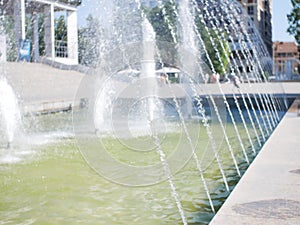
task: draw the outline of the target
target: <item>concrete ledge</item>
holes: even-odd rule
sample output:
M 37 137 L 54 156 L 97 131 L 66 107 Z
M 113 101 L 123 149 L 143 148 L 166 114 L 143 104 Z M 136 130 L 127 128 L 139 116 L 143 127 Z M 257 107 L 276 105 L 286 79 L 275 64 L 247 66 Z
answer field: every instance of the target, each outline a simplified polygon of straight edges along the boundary
M 73 110 L 71 109 L 75 108 L 80 107 L 80 101 L 66 100 L 61 100 L 59 101 L 45 101 L 41 102 L 29 103 L 25 105 L 21 105 L 21 113 L 22 115 L 35 114 L 46 114 L 60 112 Z
M 224 224 L 228 225 L 255 224 L 274 224 L 278 225 L 295 224 L 299 224 L 300 218 L 300 142 L 299 133 L 300 135 L 300 117 L 298 117 L 300 100 L 296 100 L 293 104 L 274 132 L 265 144 L 261 151 L 248 169 L 235 188 L 211 222 L 210 225 L 217 225 Z
M 59 60 L 59 59 L 56 61 L 53 60 L 45 57 L 41 57 L 39 61 L 41 63 L 52 67 L 55 68 L 62 70 L 70 70 L 77 71 L 81 73 L 88 74 L 92 69 L 89 68 L 85 66 L 81 65 L 77 63 L 78 64 L 68 64 L 63 61 L 64 60 Z

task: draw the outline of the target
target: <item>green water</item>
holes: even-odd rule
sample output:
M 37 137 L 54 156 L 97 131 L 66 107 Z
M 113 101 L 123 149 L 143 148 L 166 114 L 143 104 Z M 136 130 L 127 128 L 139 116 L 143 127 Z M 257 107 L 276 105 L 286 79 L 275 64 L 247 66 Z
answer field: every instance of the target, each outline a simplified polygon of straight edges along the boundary
M 0 224 L 127 224 L 182 224 L 168 181 L 164 181 L 157 184 L 140 187 L 131 187 L 117 184 L 106 179 L 93 170 L 83 158 L 74 137 L 60 133 L 60 120 L 70 122 L 69 114 L 51 117 L 42 117 L 34 120 L 38 127 L 45 126 L 30 133 L 33 143 L 38 134 L 43 137 L 54 136 L 48 142 L 23 146 L 15 146 L 13 150 L 1 149 L 2 157 L 8 151 L 20 152 L 25 151 L 22 160 L 11 163 L 5 162 L 0 162 Z M 189 224 L 207 224 L 213 216 L 199 176 L 195 161 L 191 158 L 174 176 L 174 183 Z M 218 209 L 228 194 L 225 189 L 216 163 L 211 154 L 203 153 L 210 150 L 208 139 L 205 132 L 200 132 L 197 148 L 197 155 L 205 166 L 205 175 L 216 209 Z M 134 165 L 147 165 L 160 159 L 155 152 L 148 152 L 146 157 L 135 156 L 138 153 L 130 153 L 115 139 L 108 137 L 102 140 L 111 155 L 124 163 L 137 163 Z M 237 176 L 227 147 L 221 136 L 218 144 L 220 156 L 231 190 L 236 183 Z M 241 168 L 245 167 L 245 161 L 232 125 L 227 124 L 226 128 L 229 138 L 233 146 Z M 167 157 L 172 154 L 172 144 L 178 139 L 178 135 L 175 131 L 164 136 L 165 140 L 163 144 Z M 240 133 L 251 158 L 251 151 L 243 127 L 239 125 Z M 197 124 L 190 124 L 192 131 Z M 32 127 L 32 120 L 26 124 Z M 254 141 L 254 133 L 250 130 Z M 71 131 L 71 124 L 67 130 Z

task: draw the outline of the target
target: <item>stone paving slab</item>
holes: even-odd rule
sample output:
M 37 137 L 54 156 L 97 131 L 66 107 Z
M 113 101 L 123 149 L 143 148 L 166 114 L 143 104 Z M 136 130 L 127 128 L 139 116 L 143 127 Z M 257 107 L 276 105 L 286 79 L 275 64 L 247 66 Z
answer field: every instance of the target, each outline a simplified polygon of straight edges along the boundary
M 235 188 L 211 222 L 210 225 L 220 225 L 224 224 L 229 225 L 254 224 L 273 225 L 285 225 L 289 224 L 294 225 L 300 224 L 300 131 L 300 119 L 298 105 L 300 104 L 300 100 L 296 100 L 276 129 L 266 143 L 254 161 L 250 166 Z

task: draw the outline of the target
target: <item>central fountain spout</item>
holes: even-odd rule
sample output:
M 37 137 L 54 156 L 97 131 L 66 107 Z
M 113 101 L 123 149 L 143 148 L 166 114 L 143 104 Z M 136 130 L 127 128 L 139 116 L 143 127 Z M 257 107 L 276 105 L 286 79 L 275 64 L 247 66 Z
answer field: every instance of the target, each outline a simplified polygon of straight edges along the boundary
M 147 77 L 155 77 L 155 62 L 154 58 L 155 54 L 155 32 L 152 26 L 146 17 L 143 21 L 142 23 L 143 37 L 143 50 L 142 69 L 142 76 Z
M 148 108 L 149 112 L 148 113 L 149 117 L 148 119 L 150 123 L 155 119 L 154 116 L 156 108 L 155 101 L 155 90 L 157 86 L 157 83 L 155 71 L 155 62 L 154 58 L 155 54 L 155 32 L 152 26 L 148 20 L 147 18 L 144 18 L 142 23 L 143 39 L 143 58 L 141 62 L 141 78 L 143 78 L 147 79 L 146 86 L 146 90 L 145 90 L 149 98 L 148 99 Z

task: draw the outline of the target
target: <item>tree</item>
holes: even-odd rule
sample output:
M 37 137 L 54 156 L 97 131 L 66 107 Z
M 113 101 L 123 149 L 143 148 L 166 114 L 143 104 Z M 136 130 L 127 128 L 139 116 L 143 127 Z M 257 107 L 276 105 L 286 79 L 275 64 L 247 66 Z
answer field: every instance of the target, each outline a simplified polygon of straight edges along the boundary
M 67 36 L 67 26 L 65 21 L 65 17 L 62 15 L 57 19 L 55 19 L 55 43 L 56 41 L 55 48 L 55 53 L 57 57 L 66 57 L 68 56 L 68 52 L 67 47 L 68 49 Z
M 292 9 L 291 13 L 287 15 L 289 26 L 287 30 L 288 33 L 294 36 L 297 43 L 298 47 L 300 47 L 300 0 L 291 0 L 292 5 Z
M 38 18 L 38 23 L 39 39 L 39 54 L 40 56 L 44 56 L 45 54 L 45 43 L 44 39 L 45 33 L 44 18 L 44 14 L 41 14 Z
M 46 55 L 45 54 L 45 43 L 44 38 L 45 34 L 44 21 L 44 16 L 43 14 L 39 14 L 37 15 L 38 31 L 39 50 L 39 55 L 42 56 Z M 33 26 L 34 20 L 33 22 L 34 17 L 30 16 L 26 16 L 25 23 L 25 29 L 26 39 L 33 40 L 33 35 L 34 37 L 33 30 Z
M 229 64 L 230 48 L 228 43 L 224 34 L 220 33 L 216 33 L 212 28 L 204 29 L 206 25 L 202 23 L 199 16 L 195 18 L 195 23 L 207 50 L 208 56 L 203 54 L 202 58 L 206 63 L 206 64 L 210 66 L 208 62 L 208 57 L 211 59 L 213 66 L 217 73 L 222 74 L 226 71 Z M 147 10 L 147 15 L 156 33 L 156 39 L 160 41 L 164 41 L 175 44 L 172 36 L 172 32 L 174 32 L 176 36 L 175 35 L 176 40 L 178 38 L 177 29 L 177 19 L 176 14 L 174 11 L 174 7 L 177 11 L 177 5 L 172 5 L 175 4 L 170 2 L 172 1 L 167 1 L 164 6 L 165 13 L 163 13 L 161 8 L 157 7 L 152 8 Z M 203 46 L 199 46 L 199 52 L 203 52 Z M 220 52 L 220 60 L 217 56 L 216 51 Z M 212 40 L 215 44 L 213 46 Z M 168 18 L 163 18 L 166 16 Z M 173 29 L 173 31 L 170 30 Z
M 95 18 L 91 15 L 89 15 L 86 20 L 87 20 L 87 27 L 81 28 L 78 31 L 78 37 L 79 59 L 79 63 L 87 66 L 91 66 L 93 67 L 97 66 L 100 56 L 100 51 L 101 37 L 102 33 L 100 27 L 100 21 L 96 18 Z
M 57 19 L 55 19 L 55 40 L 67 42 L 67 28 L 64 16 L 62 15 Z
M 18 46 L 16 46 L 14 30 L 14 18 L 11 16 L 5 16 L 0 19 L 0 26 L 2 30 L 0 30 L 0 33 L 5 33 L 6 37 L 7 47 L 7 60 L 10 61 L 14 61 L 17 59 L 18 53 Z M 44 14 L 39 14 L 38 18 L 39 52 L 40 56 L 46 55 L 45 54 L 45 45 L 44 38 L 45 34 L 44 21 Z M 55 20 L 56 27 L 55 28 L 55 38 L 59 40 L 67 41 L 67 30 L 64 19 L 63 17 L 59 17 L 61 18 Z M 32 17 L 30 16 L 26 16 L 25 21 L 25 29 L 26 39 L 32 40 L 33 36 Z
M 177 28 L 177 16 L 173 9 L 177 10 L 177 4 L 172 1 L 166 1 L 163 7 L 159 7 L 157 6 L 152 8 L 144 9 L 146 13 L 147 17 L 153 28 L 156 34 L 157 47 L 160 51 L 160 56 L 163 62 L 166 66 L 176 65 L 177 59 L 177 55 L 175 51 L 170 51 L 170 49 L 176 49 L 175 41 L 178 41 Z
M 215 32 L 212 28 L 205 28 L 206 25 L 202 23 L 200 19 L 196 17 L 196 23 L 197 27 L 205 46 L 206 50 L 208 54 L 204 54 L 203 53 L 202 58 L 206 64 L 210 67 L 212 67 L 209 62 L 208 57 L 209 57 L 211 61 L 216 72 L 220 74 L 224 74 L 224 72 L 227 72 L 228 66 L 229 65 L 230 49 L 229 45 L 224 33 L 219 33 Z M 219 52 L 219 57 L 217 53 L 217 52 Z M 201 50 L 201 45 L 200 48 Z M 222 63 L 219 62 L 221 61 Z
M 6 37 L 6 41 L 7 59 L 9 61 L 15 61 L 17 58 L 17 49 L 15 40 L 14 29 L 14 20 L 12 16 L 4 16 L 6 17 L 1 17 L 0 22 L 0 27 L 4 30 L 0 32 L 2 32 L 5 33 Z
M 173 9 L 177 6 L 172 4 L 174 3 L 167 1 L 164 5 L 165 14 L 164 12 L 163 14 L 163 9 L 157 6 L 151 9 L 146 9 L 148 18 L 154 29 L 156 34 L 156 39 L 160 41 L 164 41 L 172 43 L 174 42 L 172 35 L 172 29 L 175 34 L 177 34 L 176 17 L 176 15 Z M 175 38 L 177 39 L 177 35 Z
M 77 6 L 81 5 L 82 1 L 83 0 L 60 0 L 60 2 L 67 4 L 68 4 L 72 5 Z

